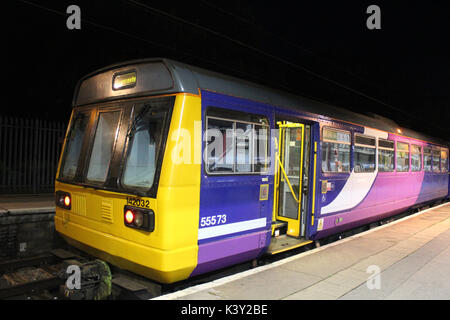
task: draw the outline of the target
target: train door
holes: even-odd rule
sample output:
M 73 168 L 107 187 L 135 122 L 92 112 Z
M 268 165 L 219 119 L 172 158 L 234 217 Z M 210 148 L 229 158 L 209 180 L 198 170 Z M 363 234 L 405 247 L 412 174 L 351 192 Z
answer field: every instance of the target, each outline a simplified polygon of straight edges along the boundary
M 312 242 L 305 239 L 306 231 L 306 216 L 308 199 L 309 181 L 309 174 L 310 136 L 311 128 L 308 124 L 286 122 L 278 122 L 279 134 L 275 155 L 276 168 L 275 179 L 274 206 L 273 214 L 272 233 L 273 236 L 269 253 L 276 253 L 297 247 Z

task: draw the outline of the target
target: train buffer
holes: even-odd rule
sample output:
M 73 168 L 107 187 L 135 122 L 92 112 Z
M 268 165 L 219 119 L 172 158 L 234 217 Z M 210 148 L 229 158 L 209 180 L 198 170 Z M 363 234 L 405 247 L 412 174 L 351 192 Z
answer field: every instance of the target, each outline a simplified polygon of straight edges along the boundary
M 224 299 L 229 300 L 298 300 L 399 299 L 413 300 L 418 299 L 450 299 L 450 203 L 445 203 L 384 225 L 290 257 L 285 259 L 211 282 L 162 296 L 155 299 L 210 300 Z

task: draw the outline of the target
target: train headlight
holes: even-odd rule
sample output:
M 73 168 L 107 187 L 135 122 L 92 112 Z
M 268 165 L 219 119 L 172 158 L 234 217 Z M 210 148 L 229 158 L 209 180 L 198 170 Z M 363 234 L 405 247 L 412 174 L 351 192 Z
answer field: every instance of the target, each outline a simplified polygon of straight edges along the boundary
M 131 224 L 134 222 L 135 217 L 134 213 L 130 210 L 127 210 L 125 213 L 125 219 L 126 223 Z
M 70 206 L 71 202 L 70 196 L 66 195 L 64 198 L 64 202 L 65 206 L 68 206 L 66 207 Z
M 139 212 L 138 213 L 137 212 L 135 216 L 135 220 L 134 222 L 136 226 L 141 227 L 143 226 L 144 221 L 143 214 Z
M 154 229 L 154 214 L 153 210 L 149 209 L 138 208 L 129 206 L 124 206 L 124 222 L 125 226 L 133 228 L 147 231 L 152 232 Z
M 69 210 L 71 209 L 71 194 L 63 191 L 57 191 L 55 194 L 55 202 L 58 207 Z

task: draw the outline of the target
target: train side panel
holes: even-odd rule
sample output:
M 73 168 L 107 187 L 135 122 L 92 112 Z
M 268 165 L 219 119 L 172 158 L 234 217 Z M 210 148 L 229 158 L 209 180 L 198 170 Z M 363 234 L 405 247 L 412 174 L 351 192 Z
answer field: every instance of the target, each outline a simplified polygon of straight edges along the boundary
M 333 181 L 333 187 L 331 191 L 322 190 L 321 199 L 321 210 L 319 226 L 312 238 L 317 239 L 393 215 L 419 204 L 446 197 L 449 183 L 447 173 L 418 171 L 414 172 L 379 172 L 370 173 L 356 173 L 352 171 L 349 176 L 344 176 L 339 180 Z M 364 134 L 401 142 L 411 143 L 422 147 L 427 146 L 427 143 L 376 130 L 369 130 L 365 129 Z M 321 182 L 328 183 L 329 176 L 321 174 Z
M 202 162 L 200 200 L 200 221 L 207 222 L 198 224 L 198 265 L 191 276 L 203 273 L 253 259 L 259 256 L 270 243 L 270 228 L 272 220 L 273 192 L 273 174 L 238 174 L 212 175 L 206 173 L 203 160 Z M 256 114 L 266 116 L 272 124 L 274 122 L 269 107 L 260 105 L 244 100 L 211 92 L 202 91 L 202 113 L 203 125 L 205 127 L 206 107 L 214 107 Z M 269 194 L 267 200 L 260 200 L 261 185 L 269 185 Z M 203 143 L 202 154 L 206 151 Z

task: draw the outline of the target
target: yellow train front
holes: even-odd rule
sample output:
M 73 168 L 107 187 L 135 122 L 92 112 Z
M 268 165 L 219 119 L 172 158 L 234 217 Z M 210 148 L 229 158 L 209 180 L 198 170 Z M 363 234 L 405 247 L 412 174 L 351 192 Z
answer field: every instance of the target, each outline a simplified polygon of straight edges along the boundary
M 61 157 L 55 185 L 57 209 L 55 219 L 56 230 L 72 245 L 112 264 L 163 283 L 168 283 L 187 278 L 197 266 L 199 210 L 200 163 L 177 163 L 172 160 L 172 155 L 179 151 L 194 154 L 194 144 L 187 145 L 188 150 L 175 150 L 184 133 L 194 135 L 194 125 L 201 122 L 200 95 L 185 93 L 173 77 L 165 62 L 157 60 L 131 63 L 100 70 L 83 78 L 79 83 L 73 101 L 74 106 Z

